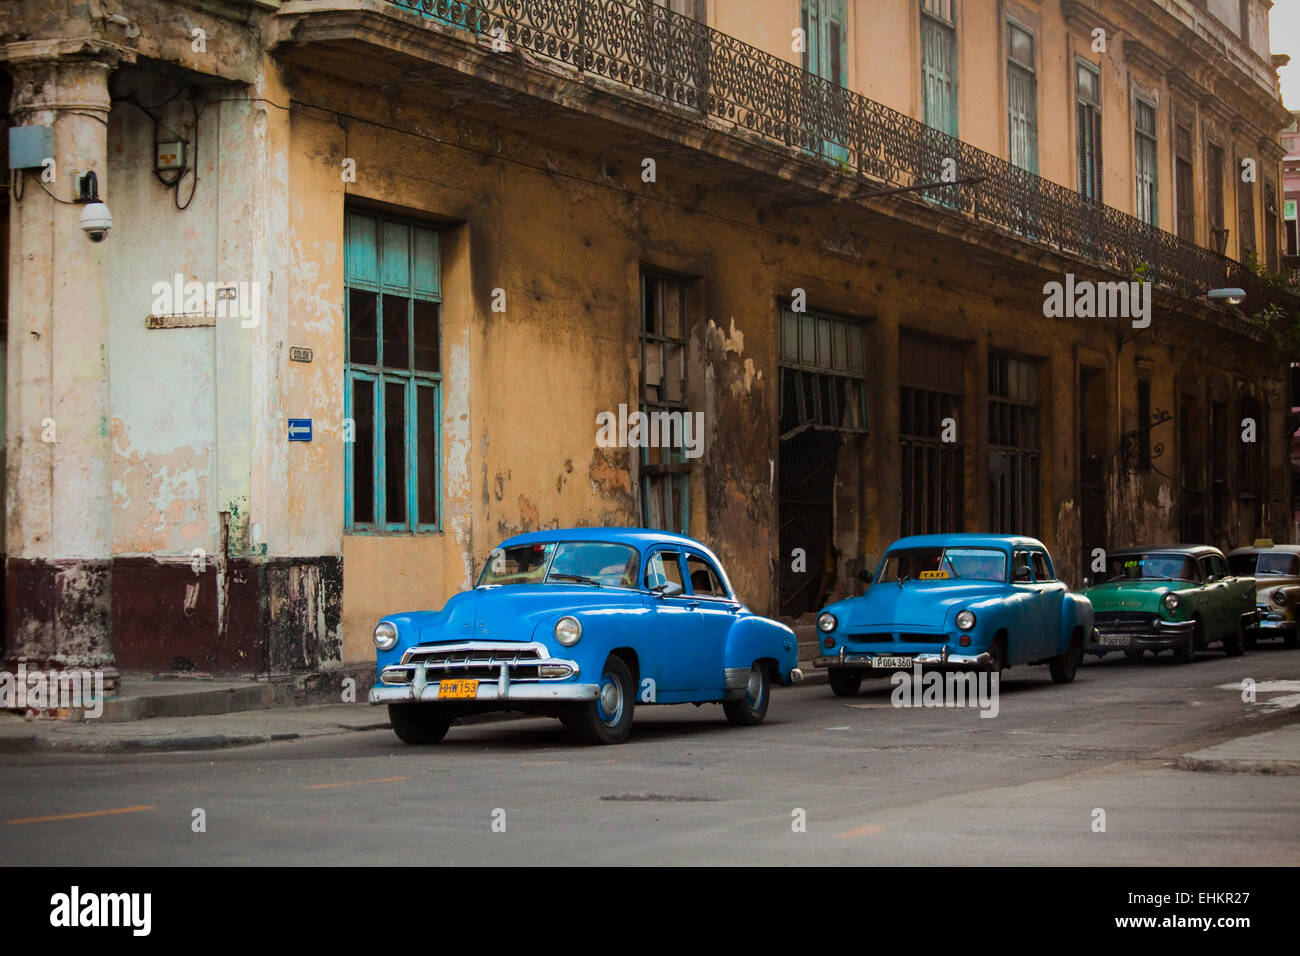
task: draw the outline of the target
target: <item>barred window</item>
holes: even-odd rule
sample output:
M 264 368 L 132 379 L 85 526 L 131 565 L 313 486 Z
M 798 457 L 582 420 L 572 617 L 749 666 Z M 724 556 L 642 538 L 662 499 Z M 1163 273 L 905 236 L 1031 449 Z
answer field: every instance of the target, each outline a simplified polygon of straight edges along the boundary
M 784 307 L 781 318 L 780 368 L 782 395 L 781 438 L 808 427 L 863 434 L 868 428 L 867 414 L 865 358 L 862 326 L 854 320 L 819 312 L 794 312 Z
M 640 410 L 647 415 L 665 413 L 683 418 L 689 414 L 687 407 L 686 334 L 688 326 L 688 279 L 644 271 L 641 276 L 641 355 Z M 690 520 L 690 464 L 684 442 L 664 447 L 642 447 L 640 462 L 642 518 L 644 526 L 688 534 Z M 703 441 L 703 435 L 692 435 L 694 441 Z
M 1040 437 L 1039 364 L 1035 361 L 993 352 L 989 358 L 989 443 L 990 527 L 993 532 L 1037 536 L 1039 532 L 1040 497 Z

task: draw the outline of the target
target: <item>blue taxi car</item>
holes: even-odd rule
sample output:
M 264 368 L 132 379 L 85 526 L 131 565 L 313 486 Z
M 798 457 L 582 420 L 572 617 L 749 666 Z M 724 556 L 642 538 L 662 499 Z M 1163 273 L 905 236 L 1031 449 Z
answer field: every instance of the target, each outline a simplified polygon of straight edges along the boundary
M 832 692 L 843 697 L 857 694 L 864 676 L 921 667 L 1000 670 L 1018 664 L 1048 664 L 1053 681 L 1064 684 L 1073 680 L 1086 642 L 1093 634 L 1092 604 L 1057 579 L 1045 545 L 1030 537 L 970 534 L 906 536 L 890 545 L 864 594 L 824 607 L 817 620 L 820 655 L 813 663 L 827 670 Z
M 379 679 L 369 694 L 371 704 L 386 704 L 394 731 L 404 743 L 423 744 L 441 741 L 456 716 L 492 710 L 516 710 L 559 718 L 584 743 L 618 743 L 628 737 L 636 704 L 720 703 L 731 724 L 754 725 L 765 719 L 772 685 L 800 680 L 795 632 L 781 624 L 752 613 L 740 603 L 717 557 L 696 539 L 654 530 L 577 528 L 520 534 L 504 541 L 491 553 L 474 589 L 454 595 L 441 610 L 386 615 L 373 629 Z

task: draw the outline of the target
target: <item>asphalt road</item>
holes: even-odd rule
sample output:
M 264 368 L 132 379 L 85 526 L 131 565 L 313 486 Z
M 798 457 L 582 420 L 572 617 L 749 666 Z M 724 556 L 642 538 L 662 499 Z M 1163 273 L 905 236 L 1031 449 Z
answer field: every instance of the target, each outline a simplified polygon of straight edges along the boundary
M 887 681 L 869 682 L 857 698 L 835 698 L 824 683 L 777 691 L 765 725 L 732 729 L 716 706 L 639 708 L 630 741 L 616 747 L 577 747 L 557 721 L 534 719 L 453 728 L 443 744 L 414 749 L 383 729 L 224 751 L 159 755 L 4 755 L 0 759 L 0 860 L 9 865 L 128 864 L 737 864 L 1300 864 L 1300 777 L 1176 770 L 1172 762 L 1183 753 L 1300 718 L 1296 683 L 1242 702 L 1241 680 L 1300 681 L 1300 652 L 1263 647 L 1234 660 L 1209 652 L 1192 665 L 1176 666 L 1168 656 L 1134 665 L 1116 655 L 1084 665 L 1073 685 L 1053 686 L 1044 668 L 1015 668 L 1001 682 L 996 718 L 981 718 L 979 709 L 895 708 Z M 194 832 L 195 809 L 203 810 L 205 832 Z

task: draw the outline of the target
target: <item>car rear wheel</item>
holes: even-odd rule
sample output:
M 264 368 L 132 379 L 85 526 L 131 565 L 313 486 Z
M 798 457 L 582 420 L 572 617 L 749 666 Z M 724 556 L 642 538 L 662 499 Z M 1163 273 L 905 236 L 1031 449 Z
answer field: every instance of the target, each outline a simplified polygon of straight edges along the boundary
M 1243 623 L 1239 620 L 1232 635 L 1224 639 L 1223 646 L 1226 655 L 1230 657 L 1236 657 L 1244 655 L 1245 645 L 1245 631 Z
M 767 667 L 756 661 L 752 666 L 744 693 L 739 699 L 723 701 L 723 709 L 727 719 L 733 726 L 751 726 L 759 724 L 764 720 L 768 707 L 770 695 L 770 676 Z
M 1072 682 L 1076 675 L 1082 651 L 1080 638 L 1076 636 L 1071 641 L 1065 652 L 1049 660 L 1049 669 L 1051 677 L 1054 683 L 1061 684 Z
M 397 736 L 405 743 L 413 745 L 424 745 L 436 743 L 442 740 L 450 726 L 452 717 L 437 705 L 414 703 L 388 704 L 389 721 Z
M 835 668 L 830 668 L 828 672 L 829 683 L 834 696 L 854 696 L 859 692 L 863 676 L 850 670 Z
M 606 662 L 600 679 L 599 694 L 595 700 L 575 705 L 560 719 L 579 741 L 586 744 L 617 744 L 626 739 L 631 728 L 635 703 L 632 676 L 627 664 L 618 656 L 611 656 Z

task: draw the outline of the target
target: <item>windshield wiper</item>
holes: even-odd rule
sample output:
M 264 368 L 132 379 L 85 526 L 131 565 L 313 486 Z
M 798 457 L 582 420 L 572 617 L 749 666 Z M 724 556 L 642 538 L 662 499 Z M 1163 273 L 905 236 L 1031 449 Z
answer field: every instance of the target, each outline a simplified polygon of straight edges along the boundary
M 944 559 L 950 569 L 951 569 L 953 577 L 957 579 L 961 579 L 961 575 L 958 573 L 949 556 L 945 553 Z
M 592 578 L 577 574 L 557 573 L 554 572 L 549 575 L 548 580 L 569 580 L 592 585 L 598 587 L 602 586 L 600 582 Z

